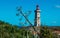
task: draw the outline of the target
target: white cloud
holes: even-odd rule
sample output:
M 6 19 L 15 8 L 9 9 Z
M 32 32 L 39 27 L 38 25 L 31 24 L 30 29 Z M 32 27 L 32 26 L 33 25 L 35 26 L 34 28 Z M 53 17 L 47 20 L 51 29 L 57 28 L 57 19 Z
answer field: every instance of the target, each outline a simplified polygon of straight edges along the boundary
M 56 5 L 57 8 L 60 8 L 60 5 Z

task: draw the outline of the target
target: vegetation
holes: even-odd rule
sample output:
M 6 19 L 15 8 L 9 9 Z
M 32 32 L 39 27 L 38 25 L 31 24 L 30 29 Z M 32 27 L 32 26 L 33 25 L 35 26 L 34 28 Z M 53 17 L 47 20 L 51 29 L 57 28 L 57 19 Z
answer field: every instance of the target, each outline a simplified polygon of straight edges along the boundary
M 40 31 L 41 33 L 40 37 L 41 35 L 41 38 L 53 38 L 53 35 L 50 29 L 49 30 L 47 26 L 43 26 L 45 27 L 41 27 Z
M 49 29 L 54 30 L 60 30 L 60 26 L 52 26 L 48 27 Z
M 32 38 L 32 34 L 29 32 L 31 31 L 29 31 L 24 28 L 21 29 L 16 26 L 12 26 L 11 24 L 3 22 L 4 21 L 0 21 L 0 38 L 29 38 L 27 37 Z
M 13 24 L 6 23 L 2 21 L 0 21 L 0 38 L 34 38 L 34 35 L 29 31 L 31 30 L 26 30 L 29 28 L 25 29 L 27 28 L 20 28 L 17 26 L 11 25 Z M 51 27 L 41 26 L 40 31 L 40 37 L 43 38 L 55 38 L 57 36 L 55 35 L 54 37 L 51 31 Z M 54 30 L 55 30 L 55 29 L 54 28 Z

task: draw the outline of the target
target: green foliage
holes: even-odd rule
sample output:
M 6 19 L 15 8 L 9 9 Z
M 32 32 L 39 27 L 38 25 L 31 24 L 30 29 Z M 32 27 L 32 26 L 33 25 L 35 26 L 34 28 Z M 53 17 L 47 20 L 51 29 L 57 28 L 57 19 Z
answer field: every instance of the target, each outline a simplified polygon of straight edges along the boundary
M 53 38 L 53 35 L 50 29 L 47 28 L 49 27 L 44 26 L 43 28 L 42 26 L 40 30 L 41 34 L 41 38 Z
M 0 38 L 33 38 L 33 34 L 29 31 L 31 30 L 26 30 L 29 28 L 25 29 L 27 28 L 20 28 L 16 26 L 14 26 L 8 23 L 3 22 L 5 21 L 0 21 Z M 40 30 L 40 37 L 43 38 L 55 38 L 56 34 L 54 37 L 51 31 L 48 27 L 44 26 L 45 27 L 41 27 Z
M 20 29 L 19 27 L 11 25 L 11 24 L 0 21 L 0 38 L 27 38 L 28 35 L 30 37 L 28 38 L 32 38 L 32 35 L 29 30 L 27 30 L 24 28 Z

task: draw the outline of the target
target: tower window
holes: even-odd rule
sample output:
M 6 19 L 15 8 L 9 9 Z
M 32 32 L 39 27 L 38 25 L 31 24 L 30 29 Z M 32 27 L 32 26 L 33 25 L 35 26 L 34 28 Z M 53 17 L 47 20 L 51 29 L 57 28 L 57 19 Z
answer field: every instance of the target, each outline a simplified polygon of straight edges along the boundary
M 37 18 L 40 19 L 40 17 Z

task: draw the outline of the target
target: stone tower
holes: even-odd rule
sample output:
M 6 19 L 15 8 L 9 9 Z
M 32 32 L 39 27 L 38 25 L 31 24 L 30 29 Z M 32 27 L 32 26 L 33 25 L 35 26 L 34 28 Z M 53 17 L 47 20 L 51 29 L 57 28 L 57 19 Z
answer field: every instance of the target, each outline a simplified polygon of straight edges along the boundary
M 35 17 L 34 22 L 35 20 L 34 25 L 36 26 L 40 26 L 41 25 L 40 20 L 40 12 L 39 5 L 37 5 L 36 8 L 35 12 L 34 10 L 35 13 Z

